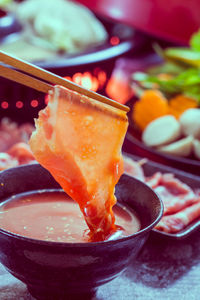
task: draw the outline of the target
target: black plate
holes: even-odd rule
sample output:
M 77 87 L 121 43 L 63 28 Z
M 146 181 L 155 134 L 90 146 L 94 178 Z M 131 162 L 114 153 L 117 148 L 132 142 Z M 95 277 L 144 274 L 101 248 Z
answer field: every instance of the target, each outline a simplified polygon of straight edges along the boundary
M 144 157 L 146 157 L 153 161 L 172 167 L 174 167 L 174 166 L 178 169 L 191 173 L 195 175 L 200 175 L 200 161 L 196 159 L 185 158 L 181 157 L 172 156 L 172 155 L 163 154 L 147 146 L 139 139 L 138 134 L 134 128 L 130 125 L 129 130 L 126 136 L 126 139 L 124 147 L 125 147 L 125 151 L 134 154 Z
M 174 174 L 176 178 L 180 179 L 181 181 L 185 183 L 193 189 L 198 189 L 200 186 L 200 177 L 193 175 L 189 173 L 178 170 L 174 168 L 168 167 L 155 162 L 149 161 L 143 165 L 143 169 L 146 176 L 150 176 L 154 174 L 155 172 L 168 173 L 172 173 Z M 200 218 L 198 218 L 187 226 L 186 228 L 177 233 L 167 233 L 153 229 L 154 233 L 162 236 L 174 239 L 182 239 L 187 237 L 195 231 L 199 229 L 200 227 Z M 137 156 L 128 154 L 124 154 L 135 160 L 139 160 L 142 158 Z
M 154 161 L 177 168 L 196 175 L 200 175 L 200 160 L 198 160 L 194 157 L 179 157 L 167 154 L 164 154 L 154 149 L 147 146 L 142 142 L 141 138 L 141 134 L 135 127 L 131 116 L 133 107 L 134 105 L 135 99 L 132 99 L 129 104 L 130 108 L 129 119 L 129 124 L 128 133 L 127 133 L 124 147 L 126 152 L 148 158 Z M 136 66 L 140 67 L 132 72 L 139 71 L 143 71 L 147 68 L 154 65 L 161 63 L 163 61 L 155 54 L 150 54 L 143 58 L 136 59 L 137 63 Z

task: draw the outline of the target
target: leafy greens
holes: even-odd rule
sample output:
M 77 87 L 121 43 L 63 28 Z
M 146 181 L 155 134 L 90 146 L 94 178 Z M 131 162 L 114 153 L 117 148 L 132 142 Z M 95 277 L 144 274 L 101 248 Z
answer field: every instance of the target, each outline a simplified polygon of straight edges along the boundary
M 153 88 L 157 88 L 164 93 L 166 97 L 170 97 L 174 96 L 178 94 L 183 94 L 196 100 L 200 105 L 200 31 L 199 31 L 191 37 L 190 44 L 190 48 L 167 48 L 166 50 L 162 50 L 158 47 L 156 47 L 158 51 L 157 51 L 166 61 L 161 67 L 157 69 L 158 73 L 154 75 L 154 72 L 145 73 L 137 72 L 132 76 L 135 81 L 140 83 L 141 87 L 146 89 Z M 164 74 L 166 76 L 160 76 L 160 73 Z M 172 66 L 169 69 L 169 64 Z M 172 71 L 170 74 L 170 70 Z

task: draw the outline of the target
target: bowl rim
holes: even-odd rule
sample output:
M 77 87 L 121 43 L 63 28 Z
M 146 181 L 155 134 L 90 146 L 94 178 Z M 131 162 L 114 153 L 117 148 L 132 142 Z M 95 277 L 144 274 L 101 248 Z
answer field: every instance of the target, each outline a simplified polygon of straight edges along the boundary
M 164 206 L 162 201 L 158 195 L 145 183 L 138 179 L 126 174 L 123 174 L 122 176 L 131 178 L 141 185 L 145 185 L 146 188 L 154 195 L 158 202 L 160 206 L 160 209 L 158 214 L 155 220 L 150 224 L 144 228 L 130 235 L 116 239 L 111 240 L 107 240 L 95 242 L 78 242 L 80 243 L 72 242 L 62 242 L 46 241 L 32 238 L 13 233 L 2 228 L 0 228 L 0 235 L 2 234 L 7 236 L 21 241 L 28 242 L 36 244 L 38 244 L 41 246 L 48 246 L 52 247 L 56 246 L 60 248 L 82 248 L 93 247 L 101 245 L 111 245 L 116 244 L 120 242 L 125 242 L 133 238 L 151 231 L 160 220 L 163 216 Z M 2 171 L 0 171 L 0 175 L 6 172 L 14 169 L 25 168 L 36 165 L 40 165 L 37 163 L 33 163 L 26 165 L 22 165 L 12 168 L 7 169 Z M 54 190 L 62 190 L 58 188 Z M 34 191 L 38 191 L 36 190 L 32 190 L 29 192 Z M 23 192 L 19 193 L 17 194 L 22 194 Z M 12 196 L 8 197 L 9 198 Z

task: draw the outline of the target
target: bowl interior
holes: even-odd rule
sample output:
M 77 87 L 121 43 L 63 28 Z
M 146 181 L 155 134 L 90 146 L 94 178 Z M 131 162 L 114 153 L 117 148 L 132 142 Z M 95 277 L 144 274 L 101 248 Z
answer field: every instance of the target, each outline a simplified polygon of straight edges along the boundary
M 123 203 L 135 210 L 139 217 L 141 224 L 141 230 L 147 230 L 148 227 L 153 227 L 158 221 L 161 217 L 163 208 L 161 202 L 157 196 L 148 186 L 136 179 L 124 174 L 120 179 L 120 180 L 116 187 L 116 196 L 119 202 L 123 204 Z M 59 184 L 55 181 L 49 172 L 37 163 L 30 165 L 26 165 L 14 168 L 9 169 L 0 173 L 1 188 L 0 191 L 0 201 L 3 201 L 7 198 L 13 195 L 25 192 L 32 191 L 40 189 L 45 189 L 60 188 Z

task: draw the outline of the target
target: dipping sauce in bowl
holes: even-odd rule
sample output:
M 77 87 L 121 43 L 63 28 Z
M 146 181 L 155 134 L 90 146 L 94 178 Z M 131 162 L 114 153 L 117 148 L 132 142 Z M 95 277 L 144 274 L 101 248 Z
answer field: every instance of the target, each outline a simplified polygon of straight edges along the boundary
M 16 234 L 27 237 L 41 240 L 59 242 L 88 242 L 88 228 L 83 216 L 77 203 L 74 201 L 66 194 L 62 191 L 57 190 L 41 190 L 38 192 L 34 192 L 22 193 L 7 199 L 0 206 L 0 227 L 3 229 Z M 127 206 L 116 204 L 113 209 L 116 219 L 116 223 L 122 231 L 121 237 L 130 235 L 140 230 L 140 222 L 135 212 Z
M 85 299 L 93 297 L 98 287 L 110 281 L 120 274 L 134 259 L 146 241 L 152 228 L 159 222 L 163 212 L 163 206 L 156 194 L 144 183 L 123 173 L 116 187 L 115 194 L 118 201 L 114 208 L 114 212 L 117 219 L 116 224 L 131 232 L 123 232 L 129 236 L 117 237 L 113 234 L 109 240 L 97 242 L 86 242 L 82 239 L 86 225 L 85 221 L 81 220 L 79 207 L 66 196 L 49 172 L 38 164 L 32 164 L 10 169 L 0 172 L 0 216 L 0 261 L 12 275 L 24 282 L 33 297 L 37 299 Z M 64 218 L 74 218 L 74 214 L 79 216 L 72 223 L 73 234 L 78 233 L 76 241 L 66 242 L 57 242 L 59 237 L 66 235 L 65 229 L 70 230 L 65 225 L 71 223 Z M 58 229 L 63 231 L 57 231 L 56 242 L 43 239 L 47 231 L 50 232 Z M 136 229 L 133 218 L 138 216 L 141 224 L 139 231 L 133 233 Z M 42 236 L 34 238 L 33 234 L 38 233 Z M 32 228 L 30 236 L 28 234 L 30 224 Z M 24 214 L 27 222 L 23 223 Z M 122 224 L 118 218 L 118 214 L 122 221 Z M 43 230 L 39 230 L 39 223 Z M 78 213 L 73 210 L 77 207 Z M 38 210 L 42 205 L 42 211 Z M 10 226 L 6 228 L 6 222 Z M 49 215 L 52 222 L 49 222 Z M 61 208 L 57 205 L 61 203 Z M 53 223 L 53 219 L 57 220 Z

